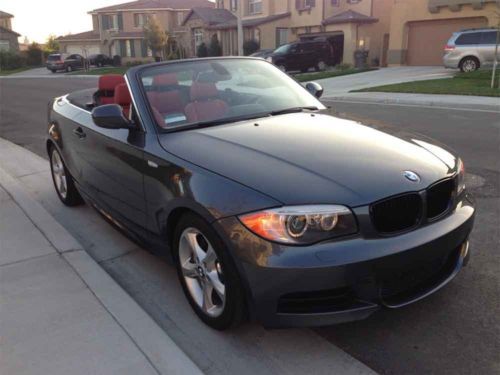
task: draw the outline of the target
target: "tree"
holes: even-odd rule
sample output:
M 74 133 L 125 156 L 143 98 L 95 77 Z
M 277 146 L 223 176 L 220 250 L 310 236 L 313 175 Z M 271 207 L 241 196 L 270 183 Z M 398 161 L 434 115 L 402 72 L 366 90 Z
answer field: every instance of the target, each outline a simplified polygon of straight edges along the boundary
M 208 55 L 211 56 L 222 56 L 222 48 L 218 40 L 218 38 L 217 34 L 213 34 L 208 48 Z
M 201 58 L 209 56 L 208 55 L 208 50 L 206 45 L 203 41 L 197 48 L 197 57 Z
M 158 56 L 158 53 L 163 58 L 164 53 L 164 49 L 166 48 L 169 38 L 168 34 L 154 17 L 149 17 L 148 21 L 144 27 L 144 34 L 146 42 L 148 46 L 153 52 L 154 56 Z
M 60 48 L 59 41 L 57 40 L 55 35 L 52 34 L 47 38 L 44 49 L 47 54 L 50 54 L 58 52 Z
M 40 46 L 40 45 L 35 42 L 31 43 L 28 48 L 26 53 L 27 57 L 27 65 L 32 66 L 38 66 L 42 65 L 42 60 L 43 52 Z

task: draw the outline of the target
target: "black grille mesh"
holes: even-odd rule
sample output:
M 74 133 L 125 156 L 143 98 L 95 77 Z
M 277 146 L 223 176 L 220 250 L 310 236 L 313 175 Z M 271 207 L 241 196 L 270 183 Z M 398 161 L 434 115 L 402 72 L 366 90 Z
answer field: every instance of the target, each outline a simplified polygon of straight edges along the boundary
M 453 192 L 455 187 L 455 182 L 453 179 L 449 179 L 434 185 L 428 189 L 427 196 L 427 218 L 432 219 L 438 217 L 446 212 L 450 206 Z
M 422 215 L 422 199 L 418 193 L 411 193 L 392 198 L 373 204 L 371 208 L 372 219 L 375 227 L 380 233 L 393 233 L 403 231 L 411 228 L 418 224 Z

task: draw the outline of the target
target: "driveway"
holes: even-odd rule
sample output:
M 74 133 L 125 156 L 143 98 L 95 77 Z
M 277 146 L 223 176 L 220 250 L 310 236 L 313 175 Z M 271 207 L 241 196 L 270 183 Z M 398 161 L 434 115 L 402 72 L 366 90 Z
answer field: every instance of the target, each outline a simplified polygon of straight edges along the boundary
M 455 72 L 454 70 L 446 69 L 442 67 L 431 66 L 421 67 L 410 67 L 404 66 L 402 67 L 396 67 L 384 68 L 374 71 L 343 76 L 324 79 L 317 81 L 324 87 L 324 93 L 323 98 L 331 98 L 341 94 L 345 94 L 352 90 L 354 90 L 371 87 L 398 83 L 451 77 Z

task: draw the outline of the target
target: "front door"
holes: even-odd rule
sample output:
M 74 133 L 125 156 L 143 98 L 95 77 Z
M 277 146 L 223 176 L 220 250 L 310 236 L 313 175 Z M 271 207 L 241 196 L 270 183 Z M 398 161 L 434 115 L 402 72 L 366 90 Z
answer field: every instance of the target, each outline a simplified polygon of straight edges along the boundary
M 97 127 L 93 122 L 89 112 L 83 121 L 85 136 L 83 140 L 79 159 L 81 165 L 84 188 L 102 209 L 123 223 L 142 229 L 146 226 L 145 199 L 143 185 L 143 174 L 141 170 L 143 162 L 144 135 L 138 126 L 137 130 L 119 129 L 106 129 Z

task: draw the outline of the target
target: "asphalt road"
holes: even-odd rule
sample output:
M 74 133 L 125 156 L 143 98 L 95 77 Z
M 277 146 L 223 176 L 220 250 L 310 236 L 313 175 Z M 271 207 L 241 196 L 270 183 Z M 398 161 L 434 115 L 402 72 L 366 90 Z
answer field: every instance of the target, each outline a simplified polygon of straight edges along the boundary
M 499 113 L 384 105 L 329 103 L 337 115 L 358 120 L 377 127 L 394 126 L 429 136 L 449 145 L 462 155 L 466 166 L 470 183 L 477 200 L 478 212 L 476 226 L 471 238 L 472 258 L 467 268 L 445 289 L 423 301 L 400 310 L 381 311 L 365 321 L 315 329 L 314 331 L 380 373 L 389 374 L 500 374 L 500 368 L 500 185 L 500 117 Z M 181 298 L 177 292 L 166 291 L 161 284 L 175 277 L 171 271 L 164 272 L 160 263 L 117 237 L 89 238 L 88 231 L 97 229 L 67 220 L 69 213 L 54 201 L 51 211 L 83 244 L 96 257 L 103 257 L 102 251 L 116 247 L 131 246 L 124 256 L 114 256 L 110 252 L 108 259 L 100 261 L 101 265 L 170 333 L 192 357 L 204 344 L 202 339 L 194 349 L 183 338 L 192 327 L 182 326 L 184 315 L 161 303 L 162 299 Z M 0 80 L 0 136 L 25 147 L 46 158 L 43 142 L 46 123 L 46 105 L 50 98 L 76 89 L 95 86 L 95 80 L 70 78 L 58 79 L 28 79 Z M 262 340 L 263 332 L 251 325 L 229 336 L 229 345 L 242 345 L 241 352 L 251 352 L 253 340 Z M 211 367 L 214 374 L 224 368 L 228 373 L 235 359 L 227 357 L 228 364 L 221 367 Z M 224 347 L 206 348 L 205 357 L 216 356 Z M 220 336 L 202 333 L 203 338 L 218 340 Z M 253 360 L 251 354 L 237 361 Z M 313 352 L 320 349 L 312 345 L 307 351 Z M 260 367 L 262 373 L 266 363 L 261 363 Z M 269 351 L 280 349 L 268 347 Z

